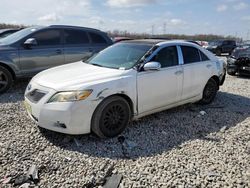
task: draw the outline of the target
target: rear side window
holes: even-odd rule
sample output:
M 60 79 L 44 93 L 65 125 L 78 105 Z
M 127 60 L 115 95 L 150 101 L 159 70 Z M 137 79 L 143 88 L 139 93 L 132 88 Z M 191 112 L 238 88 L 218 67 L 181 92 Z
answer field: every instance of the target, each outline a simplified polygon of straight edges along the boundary
M 178 65 L 178 55 L 177 51 L 176 46 L 169 46 L 171 47 L 166 47 L 160 50 L 152 59 L 152 61 L 156 61 L 160 63 L 162 68 L 167 67 L 175 66 Z
M 103 44 L 108 42 L 103 38 L 104 37 L 96 33 L 90 32 L 89 33 L 89 34 L 93 43 L 100 43 Z
M 206 61 L 210 60 L 203 52 L 199 50 L 200 54 L 201 61 Z
M 54 30 L 47 30 L 38 32 L 33 35 L 32 38 L 35 38 L 37 42 L 38 46 L 45 46 L 60 45 L 61 38 L 60 31 L 61 30 L 57 30 L 53 29 Z
M 200 60 L 200 55 L 198 49 L 194 48 L 195 47 L 185 46 L 181 46 L 182 52 L 183 54 L 184 64 L 188 64 L 196 62 L 199 62 Z
M 85 44 L 89 43 L 89 39 L 86 32 L 82 30 L 65 29 L 64 32 L 65 44 Z

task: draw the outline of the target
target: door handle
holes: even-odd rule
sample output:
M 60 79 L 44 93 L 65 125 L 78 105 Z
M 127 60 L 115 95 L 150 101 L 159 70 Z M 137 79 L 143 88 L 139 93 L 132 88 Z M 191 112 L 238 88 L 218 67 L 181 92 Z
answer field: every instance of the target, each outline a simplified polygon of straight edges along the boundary
M 176 70 L 175 75 L 179 75 L 183 73 L 183 71 L 177 71 Z
M 57 54 L 62 54 L 62 50 L 58 49 L 56 51 Z
M 213 67 L 211 66 L 213 65 L 209 64 L 205 66 L 208 68 Z

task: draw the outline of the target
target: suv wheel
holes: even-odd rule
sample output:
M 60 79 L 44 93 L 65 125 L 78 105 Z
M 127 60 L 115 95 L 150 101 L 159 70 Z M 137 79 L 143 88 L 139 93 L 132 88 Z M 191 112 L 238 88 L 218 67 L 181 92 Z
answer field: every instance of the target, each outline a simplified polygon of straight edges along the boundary
M 236 71 L 227 71 L 228 75 L 235 76 L 236 75 Z
M 215 80 L 211 78 L 212 79 L 209 79 L 203 91 L 203 96 L 200 102 L 202 104 L 207 104 L 211 103 L 214 99 L 216 95 L 218 90 L 218 86 L 216 81 Z
M 131 112 L 130 107 L 127 101 L 121 97 L 117 96 L 113 96 L 113 97 L 108 98 L 101 103 L 97 108 L 94 113 L 92 120 L 91 127 L 92 131 L 98 136 L 102 138 L 109 137 L 114 137 L 118 135 L 125 129 L 129 122 L 131 117 Z
M 221 49 L 217 49 L 216 51 L 216 55 L 219 56 L 220 56 L 222 52 Z
M 0 94 L 3 93 L 9 89 L 13 82 L 13 79 L 11 73 L 5 68 L 1 66 L 0 67 Z

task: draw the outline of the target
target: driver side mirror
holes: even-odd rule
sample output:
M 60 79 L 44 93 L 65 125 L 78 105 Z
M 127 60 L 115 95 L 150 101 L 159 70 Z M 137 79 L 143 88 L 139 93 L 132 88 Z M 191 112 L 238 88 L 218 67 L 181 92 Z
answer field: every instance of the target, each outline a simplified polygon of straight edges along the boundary
M 28 39 L 24 42 L 24 46 L 28 48 L 32 48 L 30 47 L 35 46 L 37 45 L 37 42 L 35 38 L 30 38 Z
M 162 65 L 158 62 L 153 61 L 151 62 L 147 62 L 143 67 L 144 71 L 155 71 L 160 70 L 161 66 Z

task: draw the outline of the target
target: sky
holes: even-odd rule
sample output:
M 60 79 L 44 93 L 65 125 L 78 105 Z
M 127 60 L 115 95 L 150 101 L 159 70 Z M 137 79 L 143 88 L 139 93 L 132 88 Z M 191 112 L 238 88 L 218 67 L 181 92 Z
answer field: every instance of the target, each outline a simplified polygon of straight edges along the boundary
M 230 35 L 250 39 L 250 0 L 0 0 L 1 4 L 0 19 L 0 23 L 6 23 L 30 25 L 43 25 L 60 24 L 75 25 L 95 28 L 107 31 L 119 30 L 138 33 L 159 34 L 171 33 L 172 34 L 186 34 L 190 35 L 197 34 L 207 34 Z

